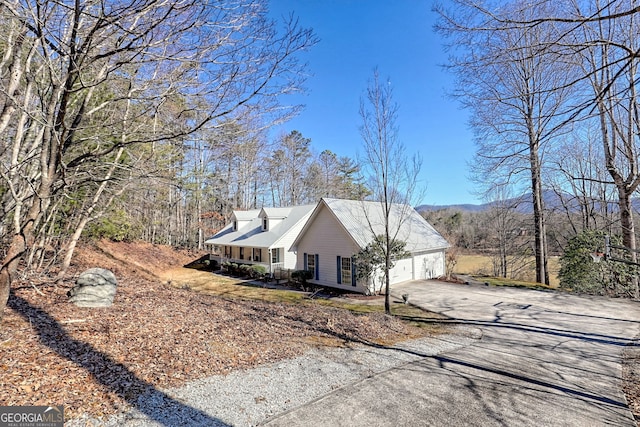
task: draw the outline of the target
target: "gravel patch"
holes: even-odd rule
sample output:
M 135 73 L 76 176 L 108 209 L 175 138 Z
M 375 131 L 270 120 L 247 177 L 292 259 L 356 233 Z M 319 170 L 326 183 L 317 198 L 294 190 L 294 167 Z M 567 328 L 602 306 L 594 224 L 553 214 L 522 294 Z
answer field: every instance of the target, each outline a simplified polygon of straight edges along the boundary
M 251 369 L 235 371 L 227 375 L 217 375 L 191 382 L 182 387 L 163 390 L 153 390 L 141 396 L 136 407 L 105 420 L 82 418 L 65 423 L 70 427 L 92 425 L 140 427 L 138 426 L 256 426 L 273 416 L 305 404 L 346 385 L 416 360 L 450 351 L 470 344 L 478 338 L 478 330 L 472 327 L 460 326 L 452 329 L 452 334 L 407 341 L 390 348 L 356 345 L 346 348 L 316 348 L 299 357 Z

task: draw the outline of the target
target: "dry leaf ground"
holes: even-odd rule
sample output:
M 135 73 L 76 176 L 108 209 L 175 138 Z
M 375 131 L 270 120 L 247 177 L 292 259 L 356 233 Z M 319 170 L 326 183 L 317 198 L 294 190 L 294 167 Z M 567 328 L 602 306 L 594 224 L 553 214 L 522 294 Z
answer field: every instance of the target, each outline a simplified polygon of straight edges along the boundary
M 72 287 L 72 280 L 61 286 L 45 285 L 36 281 L 25 281 L 14 286 L 0 331 L 0 405 L 64 405 L 67 419 L 86 414 L 96 417 L 111 414 L 135 403 L 138 395 L 149 388 L 158 390 L 194 379 L 297 356 L 312 346 L 325 345 L 335 346 L 353 342 L 388 343 L 426 334 L 425 330 L 379 313 L 358 314 L 312 301 L 299 299 L 294 303 L 269 302 L 269 289 L 252 289 L 265 295 L 264 300 L 244 299 L 234 292 L 212 295 L 196 291 L 187 286 L 174 287 L 157 277 L 168 271 L 176 271 L 200 255 L 147 244 L 101 242 L 98 246 L 84 245 L 78 252 L 74 266 L 75 275 L 89 267 L 97 266 L 112 269 L 120 281 L 114 305 L 107 309 L 78 308 L 67 302 L 66 292 Z M 199 277 L 199 272 L 181 272 Z
M 624 390 L 630 407 L 639 426 L 640 426 L 640 347 L 637 346 L 633 347 L 631 346 L 626 348 L 623 355 L 624 357 L 623 368 Z

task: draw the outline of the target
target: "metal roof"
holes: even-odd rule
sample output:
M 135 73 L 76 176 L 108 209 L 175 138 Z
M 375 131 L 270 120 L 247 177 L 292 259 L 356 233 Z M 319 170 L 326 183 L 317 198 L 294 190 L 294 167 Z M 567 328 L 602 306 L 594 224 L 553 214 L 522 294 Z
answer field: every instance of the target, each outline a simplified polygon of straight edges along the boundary
M 228 224 L 216 234 L 204 242 L 207 244 L 220 245 L 241 246 L 263 248 L 271 248 L 284 235 L 301 220 L 306 220 L 311 213 L 315 205 L 304 205 L 285 208 L 271 208 L 258 210 L 242 211 L 234 211 L 233 217 L 247 222 L 238 223 L 238 230 L 233 231 L 233 223 Z M 264 211 L 268 216 L 271 211 L 278 220 L 281 219 L 275 226 L 270 226 L 268 231 L 262 231 L 262 219 L 259 214 Z M 270 209 L 275 209 L 273 213 Z
M 281 207 L 277 208 L 269 207 L 268 207 L 261 209 L 268 218 L 284 218 L 288 216 L 290 214 L 291 208 Z
M 374 236 L 385 234 L 385 225 L 383 204 L 379 202 L 323 198 L 313 215 L 317 214 L 322 205 L 329 209 L 351 237 L 361 248 L 365 247 L 373 240 Z M 395 239 L 406 242 L 406 251 L 415 252 L 448 248 L 450 244 L 414 209 L 410 205 L 391 204 L 390 209 L 389 225 L 391 235 L 397 234 Z M 304 228 L 308 228 L 313 220 L 313 216 Z
M 260 212 L 260 210 L 257 210 L 253 209 L 255 210 L 237 211 L 233 211 L 232 219 L 233 218 L 234 218 L 239 221 L 245 221 L 250 220 L 257 216 Z

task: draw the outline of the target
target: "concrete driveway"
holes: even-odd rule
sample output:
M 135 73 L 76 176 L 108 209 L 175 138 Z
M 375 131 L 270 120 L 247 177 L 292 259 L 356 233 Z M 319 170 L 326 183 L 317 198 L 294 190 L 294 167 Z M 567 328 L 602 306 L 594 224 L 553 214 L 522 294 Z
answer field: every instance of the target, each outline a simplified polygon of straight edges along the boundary
M 636 426 L 621 388 L 621 354 L 625 345 L 638 345 L 636 338 L 640 332 L 640 304 L 636 302 L 509 288 L 457 285 L 434 281 L 421 281 L 397 285 L 392 291 L 395 296 L 408 293 L 411 303 L 458 320 L 477 329 L 481 337 L 472 344 L 447 353 L 425 357 L 342 388 L 308 404 L 271 419 L 266 425 L 273 426 L 590 426 Z

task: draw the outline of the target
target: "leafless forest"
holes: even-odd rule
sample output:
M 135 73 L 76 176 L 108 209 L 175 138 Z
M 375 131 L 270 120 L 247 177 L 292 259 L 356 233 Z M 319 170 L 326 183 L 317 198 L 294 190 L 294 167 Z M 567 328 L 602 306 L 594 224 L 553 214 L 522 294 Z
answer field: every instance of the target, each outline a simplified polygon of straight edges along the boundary
M 638 150 L 640 131 L 637 88 L 640 47 L 638 38 L 640 11 L 633 1 L 505 2 L 454 0 L 440 3 L 436 8 L 441 18 L 437 29 L 445 39 L 450 53 L 449 67 L 459 80 L 455 96 L 471 111 L 477 146 L 473 174 L 484 194 L 499 205 L 513 194 L 529 193 L 532 213 L 530 221 L 537 282 L 548 283 L 547 263 L 551 246 L 569 236 L 556 236 L 558 216 L 550 208 L 563 210 L 569 233 L 577 235 L 589 229 L 619 235 L 632 263 L 637 262 L 633 199 L 639 185 Z M 550 191 L 556 193 L 558 204 L 544 206 Z M 638 297 L 637 276 L 631 279 L 632 294 Z
M 105 237 L 116 240 L 140 240 L 186 247 L 201 247 L 204 238 L 223 224 L 232 209 L 310 203 L 324 196 L 355 199 L 372 193 L 356 160 L 316 149 L 303 130 L 273 136 L 269 129 L 295 115 L 300 106 L 288 105 L 286 95 L 304 89 L 304 52 L 318 43 L 312 29 L 301 27 L 294 16 L 278 23 L 267 18 L 267 0 L 227 0 L 214 4 L 190 0 L 47 1 L 9 0 L 0 2 L 0 305 L 4 307 L 13 278 L 32 270 L 45 271 L 52 280 L 65 274 L 77 242 L 84 237 Z M 442 213 L 431 220 L 458 247 L 498 252 L 505 261 L 520 256 L 534 257 L 537 281 L 548 283 L 547 258 L 563 253 L 570 239 L 588 229 L 619 236 L 632 262 L 637 262 L 634 200 L 640 180 L 638 165 L 640 118 L 638 107 L 640 10 L 632 0 L 553 2 L 484 2 L 453 0 L 437 4 L 438 30 L 450 51 L 450 68 L 459 81 L 454 95 L 471 111 L 478 151 L 470 171 L 491 207 L 485 214 Z M 528 194 L 526 202 L 514 203 L 520 194 Z M 637 279 L 631 279 L 636 298 L 638 291 Z

